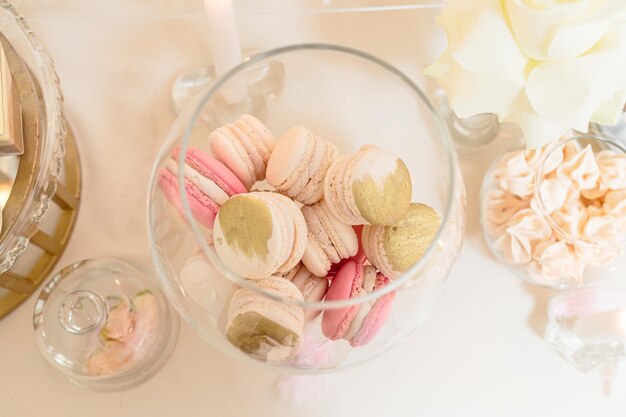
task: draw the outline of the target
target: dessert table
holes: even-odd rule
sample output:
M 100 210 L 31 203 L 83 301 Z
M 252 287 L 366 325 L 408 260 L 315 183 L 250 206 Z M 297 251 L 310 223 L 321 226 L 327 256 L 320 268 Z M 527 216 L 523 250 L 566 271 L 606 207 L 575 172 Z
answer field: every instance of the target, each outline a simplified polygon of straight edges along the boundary
M 626 412 L 626 386 L 612 398 L 605 394 L 604 381 L 598 373 L 583 374 L 564 361 L 541 340 L 549 292 L 523 283 L 490 255 L 478 223 L 479 184 L 490 160 L 506 144 L 507 128 L 504 137 L 487 149 L 462 158 L 462 167 L 468 195 L 468 215 L 464 248 L 450 277 L 448 287 L 429 321 L 403 344 L 367 364 L 348 371 L 316 377 L 298 377 L 287 382 L 281 377 L 252 368 L 223 355 L 203 342 L 186 323 L 182 323 L 178 343 L 169 361 L 157 375 L 139 387 L 120 393 L 95 393 L 75 386 L 47 364 L 36 348 L 32 324 L 35 295 L 0 323 L 0 417 L 43 416 L 221 416 L 411 416 L 623 416 Z M 18 5 L 48 48 L 62 82 L 67 113 L 77 139 L 84 176 L 82 204 L 73 237 L 56 271 L 66 264 L 88 257 L 109 257 L 124 260 L 146 273 L 153 274 L 146 232 L 146 194 L 151 165 L 175 115 L 170 98 L 170 85 L 179 72 L 207 64 L 209 58 L 204 15 L 195 12 L 125 17 L 123 13 L 83 14 L 61 1 L 51 2 L 59 13 L 48 15 L 33 1 L 23 1 Z M 370 13 L 300 14 L 245 13 L 239 16 L 240 37 L 246 50 L 260 50 L 298 42 L 323 42 L 343 44 L 377 55 L 403 70 L 421 86 L 433 88 L 420 72 L 445 48 L 445 34 L 433 21 L 438 10 L 406 10 Z M 108 6 L 112 11 L 124 3 L 117 0 Z M 288 383 L 291 390 L 278 390 Z

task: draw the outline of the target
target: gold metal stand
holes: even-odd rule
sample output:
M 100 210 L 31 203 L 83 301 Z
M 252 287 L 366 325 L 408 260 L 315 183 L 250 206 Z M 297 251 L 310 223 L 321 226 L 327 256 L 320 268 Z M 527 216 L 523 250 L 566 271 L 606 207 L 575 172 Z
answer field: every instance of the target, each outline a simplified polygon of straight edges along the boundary
M 18 307 L 39 285 L 48 275 L 62 254 L 70 238 L 76 219 L 80 196 L 80 168 L 78 152 L 72 132 L 68 128 L 65 140 L 65 152 L 63 164 L 64 184 L 57 182 L 55 194 L 49 204 L 58 206 L 61 213 L 48 230 L 55 230 L 50 235 L 35 227 L 23 234 L 30 239 L 27 247 L 15 263 L 27 255 L 29 251 L 40 254 L 28 266 L 28 272 L 23 275 L 13 273 L 10 269 L 0 276 L 0 287 L 8 291 L 0 290 L 0 319 Z M 35 181 L 41 170 L 38 161 L 43 144 L 41 123 L 45 122 L 40 88 L 24 63 L 4 36 L 0 35 L 0 41 L 4 49 L 19 97 L 22 110 L 24 145 L 24 153 L 20 158 L 19 166 L 9 199 L 2 212 L 3 224 L 0 239 L 4 239 L 11 224 L 19 220 L 23 206 L 29 196 L 35 191 Z M 49 219 L 44 216 L 42 223 Z M 42 251 L 37 251 L 34 247 L 38 247 Z

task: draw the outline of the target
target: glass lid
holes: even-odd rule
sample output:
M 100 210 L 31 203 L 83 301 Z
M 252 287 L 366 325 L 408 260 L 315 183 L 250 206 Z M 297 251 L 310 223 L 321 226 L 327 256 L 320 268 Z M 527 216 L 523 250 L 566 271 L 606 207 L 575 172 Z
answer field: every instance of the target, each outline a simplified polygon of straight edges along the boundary
M 63 269 L 44 286 L 36 303 L 33 321 L 38 345 L 46 359 L 75 382 L 97 388 L 109 388 L 135 383 L 137 379 L 151 369 L 171 347 L 176 339 L 177 320 L 170 312 L 162 294 L 136 270 L 123 262 L 110 259 L 89 259 L 72 264 Z

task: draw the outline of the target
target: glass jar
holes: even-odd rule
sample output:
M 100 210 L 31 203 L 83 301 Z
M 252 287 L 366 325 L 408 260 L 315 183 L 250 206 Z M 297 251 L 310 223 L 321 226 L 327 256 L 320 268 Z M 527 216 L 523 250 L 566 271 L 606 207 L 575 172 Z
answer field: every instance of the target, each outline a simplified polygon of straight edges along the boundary
M 149 188 L 148 229 L 153 261 L 167 296 L 186 321 L 211 345 L 236 358 L 277 371 L 302 374 L 334 371 L 365 362 L 404 340 L 425 321 L 442 293 L 446 279 L 461 247 L 465 215 L 464 187 L 450 137 L 442 121 L 421 90 L 407 77 L 386 62 L 365 53 L 344 47 L 320 44 L 306 44 L 284 47 L 255 55 L 228 73 L 186 107 L 174 123 L 154 165 Z M 375 144 L 401 157 L 412 175 L 413 200 L 430 205 L 441 214 L 442 220 L 432 244 L 417 263 L 382 289 L 352 299 L 314 302 L 282 297 L 234 274 L 222 264 L 199 223 L 193 217 L 186 198 L 181 198 L 183 215 L 167 201 L 157 182 L 158 171 L 167 163 L 174 148 L 182 147 L 180 155 L 190 146 L 210 153 L 208 135 L 212 130 L 239 117 L 244 112 L 257 117 L 278 137 L 293 125 L 302 124 L 336 145 L 340 154 L 357 151 L 362 144 Z M 308 317 L 303 330 L 303 340 L 299 350 L 287 358 L 272 360 L 245 353 L 230 343 L 226 336 L 227 316 L 233 294 L 243 287 L 260 303 Z M 323 335 L 320 323 L 324 314 L 336 309 L 356 309 L 385 298 L 394 298 L 386 320 L 376 337 L 363 346 L 353 347 L 345 340 L 330 340 Z M 282 66 L 281 78 L 273 81 L 271 90 L 254 88 L 258 70 L 273 65 Z M 223 99 L 224 91 L 242 90 L 246 93 L 236 104 Z M 178 171 L 179 191 L 186 192 L 180 187 L 183 172 Z
M 112 259 L 87 259 L 67 266 L 54 276 L 44 285 L 35 305 L 33 323 L 38 346 L 45 359 L 77 385 L 97 390 L 112 391 L 135 387 L 156 373 L 170 356 L 178 337 L 179 317 L 171 311 L 161 291 L 138 271 L 126 263 Z
M 519 276 L 531 283 L 560 289 L 587 286 L 623 274 L 625 264 L 626 230 L 626 147 L 611 139 L 589 135 L 578 135 L 563 138 L 538 150 L 526 151 L 523 147 L 506 152 L 494 161 L 485 176 L 481 194 L 481 222 L 485 238 L 493 254 Z

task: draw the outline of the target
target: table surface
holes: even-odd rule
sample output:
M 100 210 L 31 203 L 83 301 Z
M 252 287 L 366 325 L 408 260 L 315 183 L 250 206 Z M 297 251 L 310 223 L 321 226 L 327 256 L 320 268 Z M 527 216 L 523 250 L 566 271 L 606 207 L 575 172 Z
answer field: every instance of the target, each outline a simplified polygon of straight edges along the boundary
M 0 417 L 43 416 L 221 416 L 462 416 L 623 416 L 626 412 L 626 390 L 612 400 L 604 394 L 602 378 L 597 374 L 582 374 L 559 357 L 541 340 L 548 292 L 525 285 L 492 258 L 483 240 L 478 222 L 478 189 L 485 170 L 495 151 L 495 147 L 462 162 L 468 195 L 468 216 L 465 245 L 442 299 L 429 320 L 409 341 L 364 366 L 332 375 L 291 381 L 297 396 L 286 398 L 277 388 L 280 377 L 244 366 L 206 345 L 186 324 L 182 324 L 178 344 L 170 360 L 155 377 L 133 390 L 110 394 L 95 393 L 76 387 L 49 366 L 37 350 L 31 322 L 35 296 L 0 323 Z M 148 272 L 151 268 L 145 226 L 145 197 L 151 164 L 174 117 L 168 91 L 176 73 L 208 63 L 208 46 L 202 16 L 150 19 L 75 19 L 69 13 L 49 19 L 39 15 L 30 23 L 49 48 L 61 79 L 69 118 L 78 139 L 84 176 L 83 199 L 74 235 L 59 267 L 86 257 L 115 257 L 129 262 Z M 250 49 L 263 49 L 297 42 L 320 41 L 337 43 L 359 48 L 388 60 L 423 85 L 421 70 L 445 48 L 444 32 L 432 22 L 437 11 L 406 11 L 377 13 L 312 15 L 243 15 L 239 20 L 243 44 Z

